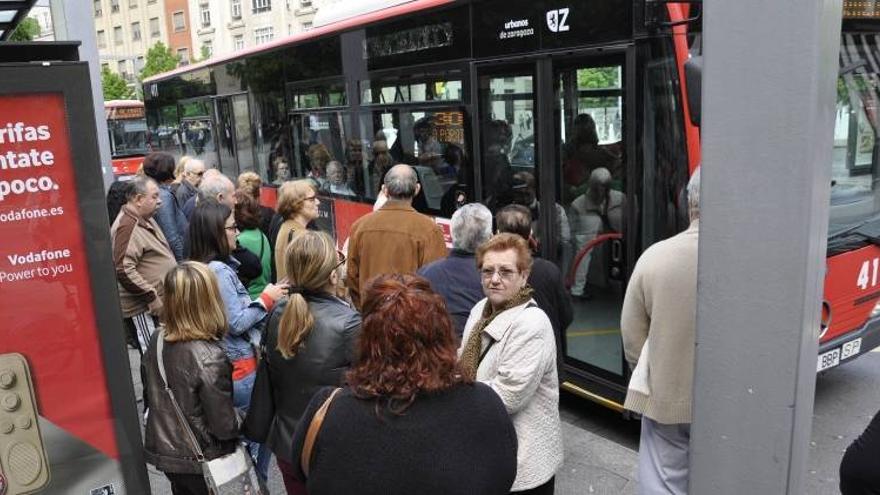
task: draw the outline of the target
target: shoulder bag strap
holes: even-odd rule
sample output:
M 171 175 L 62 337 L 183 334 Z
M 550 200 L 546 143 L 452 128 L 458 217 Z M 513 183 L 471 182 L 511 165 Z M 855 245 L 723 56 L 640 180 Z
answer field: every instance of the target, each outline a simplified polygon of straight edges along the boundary
M 165 370 L 163 353 L 164 349 L 165 333 L 163 329 L 158 336 L 156 349 L 158 370 L 165 390 L 168 395 L 176 415 L 194 450 L 197 460 L 201 463 L 205 461 L 204 454 L 178 403 L 175 398 L 173 393 L 168 384 L 167 378 Z
M 310 463 L 312 459 L 314 446 L 316 439 L 330 405 L 335 396 L 343 389 L 337 387 L 324 402 L 314 415 L 307 431 L 300 460 L 301 468 L 307 478 L 309 474 Z

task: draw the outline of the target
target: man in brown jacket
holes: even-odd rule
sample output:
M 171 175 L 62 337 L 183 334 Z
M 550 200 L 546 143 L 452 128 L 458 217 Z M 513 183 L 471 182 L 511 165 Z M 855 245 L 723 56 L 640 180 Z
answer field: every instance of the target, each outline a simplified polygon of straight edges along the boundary
M 145 352 L 150 337 L 156 326 L 156 320 L 162 309 L 162 287 L 165 275 L 176 265 L 175 258 L 161 229 L 152 217 L 161 205 L 158 185 L 154 180 L 146 177 L 136 177 L 129 185 L 126 197 L 127 201 L 111 227 L 111 237 L 113 245 L 113 257 L 125 326 L 130 335 L 136 335 L 141 353 Z
M 361 304 L 360 298 L 368 281 L 377 275 L 391 273 L 413 273 L 424 265 L 448 255 L 442 231 L 432 219 L 415 211 L 411 202 L 420 189 L 415 171 L 408 165 L 395 165 L 386 173 L 382 189 L 388 200 L 380 209 L 361 218 L 353 224 L 350 236 L 347 269 L 347 283 L 353 303 L 359 308 Z

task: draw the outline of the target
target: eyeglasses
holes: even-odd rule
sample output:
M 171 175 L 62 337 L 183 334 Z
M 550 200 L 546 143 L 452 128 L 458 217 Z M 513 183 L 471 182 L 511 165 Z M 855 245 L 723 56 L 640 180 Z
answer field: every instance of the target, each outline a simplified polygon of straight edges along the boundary
M 201 177 L 204 175 L 205 171 L 200 171 L 202 172 L 189 172 L 192 174 L 196 176 Z
M 492 279 L 497 274 L 501 280 L 508 281 L 512 279 L 515 275 L 521 273 L 517 270 L 512 270 L 507 268 L 493 269 L 486 268 L 479 271 L 482 279 L 487 281 Z
M 236 224 L 234 224 L 230 226 L 226 226 L 225 229 L 229 231 L 238 231 L 240 230 L 238 225 Z
M 346 263 L 346 257 L 342 251 L 337 250 L 337 252 L 338 262 L 334 268 L 335 269 L 339 268 L 340 267 L 344 264 Z

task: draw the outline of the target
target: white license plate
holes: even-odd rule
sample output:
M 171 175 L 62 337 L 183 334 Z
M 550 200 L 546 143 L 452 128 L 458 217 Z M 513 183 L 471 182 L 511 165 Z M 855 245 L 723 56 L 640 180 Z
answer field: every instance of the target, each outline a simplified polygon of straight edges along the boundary
M 862 338 L 858 338 L 844 344 L 841 348 L 841 360 L 858 355 L 860 351 L 862 340 Z
M 855 356 L 859 354 L 861 348 L 862 338 L 858 338 L 851 341 L 847 342 L 841 346 L 826 352 L 818 356 L 817 365 L 817 371 L 822 371 L 831 368 L 840 364 L 841 360 L 847 359 Z
M 822 371 L 838 365 L 840 362 L 841 349 L 839 347 L 824 353 L 818 356 L 817 371 Z

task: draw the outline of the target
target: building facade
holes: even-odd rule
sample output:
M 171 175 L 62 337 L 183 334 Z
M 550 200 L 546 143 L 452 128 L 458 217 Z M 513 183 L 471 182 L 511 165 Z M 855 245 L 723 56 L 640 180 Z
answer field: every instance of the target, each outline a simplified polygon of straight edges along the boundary
M 138 74 L 143 67 L 147 50 L 157 42 L 168 44 L 168 29 L 166 25 L 163 0 L 92 0 L 91 5 L 93 9 L 98 49 L 102 65 L 121 76 L 131 83 L 135 82 Z
M 332 0 L 189 0 L 190 22 L 192 29 L 192 45 L 201 59 L 206 56 L 223 55 L 236 51 L 262 44 L 284 36 L 310 29 L 314 18 L 320 7 L 334 2 Z

